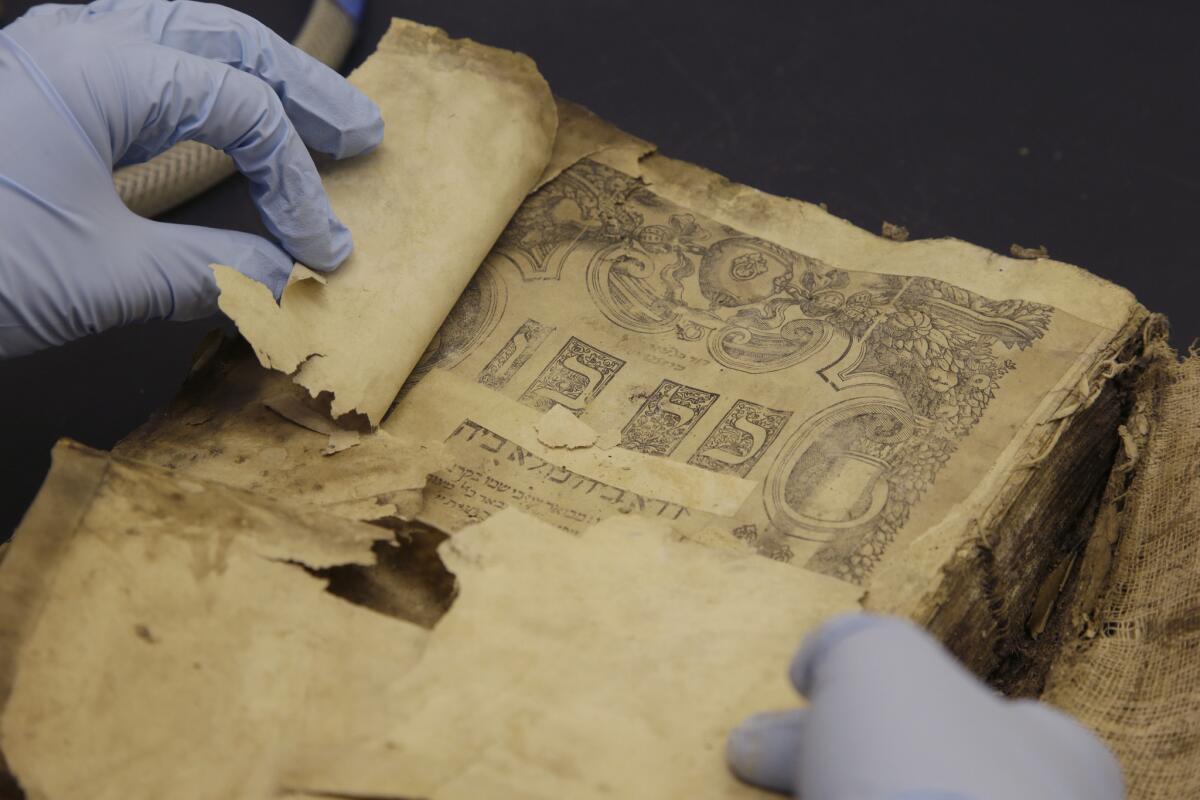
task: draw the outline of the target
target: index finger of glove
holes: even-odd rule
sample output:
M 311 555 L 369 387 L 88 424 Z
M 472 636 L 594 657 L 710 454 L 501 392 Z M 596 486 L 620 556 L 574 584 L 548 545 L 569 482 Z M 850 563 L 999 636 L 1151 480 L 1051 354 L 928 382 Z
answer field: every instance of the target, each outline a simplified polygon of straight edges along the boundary
M 141 45 L 123 50 L 119 66 L 130 74 L 125 83 L 131 88 L 126 99 L 136 131 L 135 146 L 156 153 L 180 140 L 197 140 L 228 153 L 251 183 L 251 193 L 266 226 L 292 255 L 312 268 L 328 270 L 337 266 L 350 252 L 352 245 L 350 232 L 334 215 L 313 162 L 277 98 L 262 81 L 219 63 L 156 45 Z
M 301 138 L 309 147 L 337 158 L 352 156 L 371 150 L 382 141 L 383 122 L 377 105 L 332 69 L 292 45 L 252 17 L 217 4 L 187 0 L 108 0 L 88 6 L 101 22 L 126 28 L 129 34 L 148 41 L 219 62 L 262 79 L 277 94 Z

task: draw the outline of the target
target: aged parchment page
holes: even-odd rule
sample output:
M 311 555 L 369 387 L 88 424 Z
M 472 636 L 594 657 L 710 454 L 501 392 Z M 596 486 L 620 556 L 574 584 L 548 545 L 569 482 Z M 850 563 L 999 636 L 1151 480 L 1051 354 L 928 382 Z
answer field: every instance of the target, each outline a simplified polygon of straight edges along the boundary
M 336 756 L 315 733 L 301 759 L 263 748 L 296 792 L 379 793 L 385 785 L 453 797 L 536 789 L 557 797 L 612 784 L 688 792 L 702 779 L 717 791 L 736 791 L 713 755 L 689 762 L 740 714 L 791 699 L 777 671 L 753 698 L 736 694 L 744 676 L 782 665 L 814 609 L 850 604 L 865 584 L 871 605 L 928 620 L 916 601 L 957 592 L 1011 631 L 1022 619 L 987 595 L 1011 575 L 993 524 L 1033 479 L 1052 485 L 1060 476 L 1039 468 L 1108 386 L 1141 311 L 1128 293 L 1063 263 L 1016 261 L 955 241 L 895 243 L 863 232 L 811 205 L 769 196 L 659 155 L 576 107 L 560 102 L 561 136 L 527 185 L 541 187 L 525 201 L 426 348 L 383 427 L 395 436 L 449 452 L 418 503 L 406 503 L 425 472 L 377 438 L 364 447 L 360 430 L 309 421 L 313 409 L 254 385 L 237 404 L 220 399 L 224 376 L 129 443 L 141 457 L 172 467 L 180 478 L 207 477 L 287 499 L 274 507 L 308 516 L 307 501 L 359 519 L 381 497 L 386 516 L 417 516 L 453 532 L 446 556 L 464 582 L 463 594 L 418 659 L 396 656 L 407 668 L 352 679 L 373 690 L 368 709 L 353 716 L 356 745 Z M 301 383 L 329 365 L 293 346 L 322 328 L 286 321 L 331 293 L 299 271 L 280 312 L 226 281 L 227 297 L 263 360 L 302 363 Z M 746 708 L 716 707 L 717 696 L 651 708 L 690 755 L 668 754 L 672 737 L 642 737 L 655 726 L 625 702 L 665 696 L 711 626 L 771 640 L 770 649 L 701 650 L 725 691 L 746 699 Z M 248 584 L 269 589 L 286 575 L 307 598 L 314 581 L 292 564 L 267 564 L 231 545 Z M 364 325 L 361 351 L 399 383 L 414 363 L 404 355 L 392 374 L 390 339 Z M 948 565 L 977 561 L 993 570 L 979 575 L 980 595 L 945 580 Z M 616 683 L 570 683 L 598 660 L 624 677 Z M 991 632 L 971 626 L 959 645 L 995 658 Z M 53 783 L 48 765 L 18 739 L 22 770 Z M 648 516 L 708 548 L 647 533 Z M 234 757 L 228 763 L 252 789 L 266 775 Z M 64 611 L 54 635 L 67 642 L 82 638 Z M 440 234 L 470 239 L 474 232 L 457 216 Z M 337 497 L 360 480 L 371 490 L 343 507 Z M 148 574 L 184 581 L 183 571 L 154 561 Z M 566 533 L 496 511 L 519 507 Z M 364 217 L 373 237 L 398 218 Z M 621 636 L 665 648 L 624 652 Z M 615 643 L 595 651 L 597 619 Z M 628 751 L 620 738 L 588 739 L 613 728 L 638 746 Z M 481 716 L 476 680 L 497 710 Z M 428 55 L 443 64 L 443 42 L 433 35 Z M 390 162 L 381 181 L 394 182 L 404 169 Z M 64 681 L 62 697 L 94 688 Z M 478 677 L 481 651 L 497 673 Z M 19 550 L 4 557 L 0 578 L 17 562 Z M 565 437 L 564 410 L 581 423 Z M 65 710 L 60 731 L 83 723 Z M 347 411 L 346 396 L 334 393 L 332 410 Z M 687 768 L 660 771 L 661 757 Z M 580 759 L 574 741 L 597 755 Z M 782 619 L 789 631 L 760 628 Z M 377 422 L 390 396 L 368 415 Z M 127 487 L 105 501 L 139 494 Z M 734 655 L 754 665 L 731 669 Z M 164 522 L 176 511 L 158 503 Z
M 30 800 L 86 797 L 95 800 L 261 798 L 274 797 L 282 768 L 297 754 L 330 746 L 390 723 L 373 698 L 415 662 L 429 634 L 415 625 L 360 608 L 325 592 L 324 582 L 305 570 L 373 560 L 370 543 L 391 533 L 215 484 L 179 478 L 166 471 L 118 460 L 72 444 L 56 447 L 52 473 L 13 540 L 0 572 L 0 748 Z
M 322 277 L 298 267 L 277 308 L 267 289 L 227 267 L 216 267 L 221 308 L 236 322 L 264 365 L 289 373 L 313 394 L 330 391 L 334 416 L 357 410 L 377 424 L 477 267 L 528 191 L 535 186 L 548 162 L 556 128 L 554 100 L 532 61 L 521 55 L 447 37 L 443 31 L 396 19 L 374 54 L 349 80 L 379 104 L 387 128 L 383 145 L 367 156 L 321 165 L 322 177 L 334 210 L 355 235 L 355 252 L 336 272 Z
M 796 571 L 746 553 L 727 553 L 677 539 L 666 526 L 632 518 L 615 518 L 575 536 L 509 509 L 443 543 L 442 558 L 460 581 L 460 595 L 436 628 L 417 665 L 390 689 L 383 701 L 399 711 L 381 739 L 314 754 L 286 780 L 294 788 L 355 796 L 401 796 L 452 800 L 473 798 L 727 798 L 766 796 L 738 782 L 726 769 L 722 753 L 727 732 L 748 714 L 797 702 L 783 673 L 800 633 L 834 613 L 857 608 L 857 588 L 811 572 L 801 580 Z
M 955 241 L 896 243 L 865 233 L 811 205 L 768 196 L 659 156 L 614 159 L 604 150 L 567 168 L 526 201 L 442 328 L 441 339 L 462 344 L 428 353 L 384 429 L 444 441 L 459 462 L 437 474 L 422 517 L 451 531 L 510 504 L 572 530 L 614 513 L 638 512 L 694 527 L 723 526 L 728 537 L 751 543 L 763 554 L 863 584 L 891 549 L 946 521 L 955 507 L 995 500 L 998 479 L 1023 455 L 1035 430 L 1062 408 L 1137 306 L 1127 292 L 1066 264 L 1017 262 Z M 584 451 L 541 453 L 534 432 L 513 438 L 513 419 L 563 405 L 598 431 L 618 431 L 621 449 L 646 456 L 645 466 L 616 476 L 581 466 Z M 697 509 L 673 486 L 663 486 L 653 465 L 667 459 L 705 473 L 741 478 L 756 487 L 734 510 Z M 596 139 L 611 142 L 614 130 L 593 118 Z M 628 175 L 605 161 L 639 171 Z
M 539 189 L 524 203 L 421 357 L 384 428 L 401 437 L 445 444 L 455 463 L 434 475 L 420 517 L 450 532 L 510 504 L 572 531 L 619 512 L 666 518 L 689 536 L 720 547 L 744 548 L 867 586 L 872 608 L 903 614 L 930 626 L 984 675 L 1001 656 L 997 638 L 1016 634 L 1052 551 L 1073 548 L 1069 526 L 1104 473 L 1122 402 L 1113 381 L 1143 344 L 1145 312 L 1127 292 L 1064 263 L 1012 260 L 954 240 L 895 243 L 862 231 L 814 206 L 734 185 L 700 168 L 648 154 L 650 146 L 559 100 L 560 135 Z M 189 429 L 178 414 L 206 414 L 212 403 L 202 398 L 138 433 L 135 456 L 234 481 L 245 472 L 226 446 L 229 409 Z M 536 423 L 555 407 L 565 409 L 598 434 L 592 448 L 546 448 Z M 250 435 L 239 447 L 288 435 L 238 422 Z M 288 451 L 300 479 L 310 463 L 302 448 Z M 333 456 L 354 472 L 355 448 Z M 195 463 L 166 454 L 202 450 Z
M 859 589 L 830 578 L 796 571 L 748 553 L 725 552 L 685 541 L 662 525 L 635 518 L 616 518 L 576 536 L 511 510 L 442 544 L 440 553 L 461 587 L 453 606 L 431 632 L 335 598 L 307 570 L 372 560 L 369 544 L 386 531 L 69 445 L 56 448 L 54 470 L 0 569 L 0 748 L 30 799 L 275 798 L 282 790 L 389 797 L 694 797 L 757 797 L 726 771 L 721 750 L 729 729 L 750 713 L 796 702 L 783 668 L 801 633 L 831 614 L 856 608 Z

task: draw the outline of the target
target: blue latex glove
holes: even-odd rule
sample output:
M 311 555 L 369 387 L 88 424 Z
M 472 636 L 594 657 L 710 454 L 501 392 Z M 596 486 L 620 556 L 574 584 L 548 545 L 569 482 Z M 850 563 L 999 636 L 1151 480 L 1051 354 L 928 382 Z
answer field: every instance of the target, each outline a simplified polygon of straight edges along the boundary
M 341 158 L 369 151 L 381 142 L 384 127 L 377 106 L 338 75 L 243 14 L 210 3 L 156 0 L 102 0 L 86 5 L 41 5 L 0 31 L 0 357 L 20 355 L 123 324 L 158 319 L 189 320 L 214 312 L 217 291 L 209 263 L 225 263 L 266 284 L 279 297 L 295 258 L 318 270 L 334 269 L 352 250 L 351 234 L 333 214 L 307 147 Z M 227 152 L 249 179 L 262 219 L 284 249 L 261 237 L 238 232 L 148 221 L 127 210 L 113 189 L 112 167 L 147 160 L 180 140 L 195 139 Z
M 1124 797 L 1122 773 L 1114 757 L 1090 732 L 1066 715 L 1033 700 L 1007 700 L 981 684 L 924 631 L 897 619 L 862 614 L 838 617 L 811 635 L 793 661 L 790 677 L 797 690 L 809 700 L 808 708 L 754 716 L 731 734 L 726 754 L 733 771 L 745 781 L 807 800 L 1116 800 Z

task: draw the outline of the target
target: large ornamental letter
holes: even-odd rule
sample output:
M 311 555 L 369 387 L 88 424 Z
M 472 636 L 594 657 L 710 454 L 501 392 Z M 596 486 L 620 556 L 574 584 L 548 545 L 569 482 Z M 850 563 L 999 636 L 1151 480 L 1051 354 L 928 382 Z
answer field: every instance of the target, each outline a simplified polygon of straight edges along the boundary
M 572 336 L 568 341 L 520 397 L 520 402 L 546 412 L 556 404 L 562 405 L 577 415 L 598 395 L 624 365 L 624 361 L 608 354 Z
M 904 400 L 884 397 L 869 397 L 844 401 L 821 412 L 801 426 L 788 440 L 768 475 L 765 496 L 767 512 L 773 524 L 787 535 L 817 541 L 832 541 L 839 532 L 871 524 L 883 509 L 890 491 L 886 477 L 889 456 L 894 447 L 913 436 L 916 424 Z

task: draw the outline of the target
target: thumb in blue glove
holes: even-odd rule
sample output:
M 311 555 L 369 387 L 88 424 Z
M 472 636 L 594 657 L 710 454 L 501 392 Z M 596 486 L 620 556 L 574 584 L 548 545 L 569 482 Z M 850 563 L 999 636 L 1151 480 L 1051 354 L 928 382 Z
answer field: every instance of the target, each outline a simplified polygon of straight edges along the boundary
M 1085 727 L 1046 705 L 1028 700 L 1009 700 L 988 689 L 951 657 L 932 637 L 909 623 L 892 618 L 861 614 L 836 618 L 809 636 L 793 662 L 790 674 L 794 686 L 810 701 L 807 708 L 759 715 L 746 721 L 728 738 L 727 757 L 733 771 L 745 781 L 806 800 L 1116 800 L 1124 796 L 1121 769 L 1109 751 Z
M 0 266 L 0 357 L 20 355 L 119 325 L 155 319 L 189 320 L 215 312 L 217 291 L 209 263 L 225 263 L 266 284 L 278 297 L 290 273 L 293 257 L 318 270 L 333 270 L 352 250 L 351 234 L 333 214 L 307 147 L 341 158 L 367 152 L 380 143 L 384 127 L 378 108 L 340 76 L 243 14 L 210 3 L 157 0 L 99 0 L 88 5 L 40 5 L 0 32 Z M 283 246 L 247 233 L 152 222 L 132 214 L 119 200 L 110 178 L 113 167 L 147 160 L 181 140 L 197 140 L 227 152 L 250 181 L 252 195 L 266 226 Z

